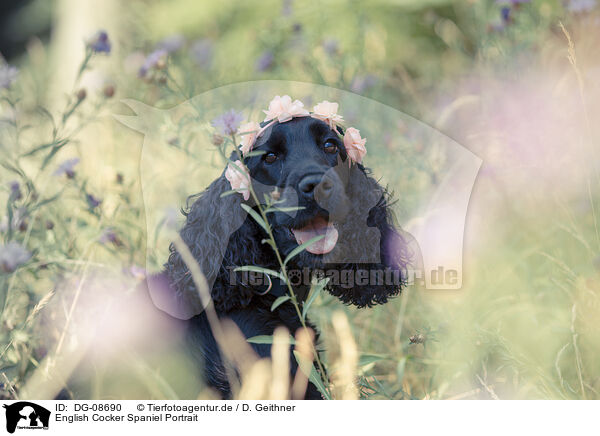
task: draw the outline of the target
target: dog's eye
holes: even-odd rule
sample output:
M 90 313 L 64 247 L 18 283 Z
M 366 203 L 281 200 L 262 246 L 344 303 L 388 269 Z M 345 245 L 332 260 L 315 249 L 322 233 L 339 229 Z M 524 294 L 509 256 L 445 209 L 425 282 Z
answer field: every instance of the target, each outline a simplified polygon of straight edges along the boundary
M 276 161 L 277 160 L 277 156 L 276 154 L 272 152 L 269 152 L 264 155 L 264 161 L 267 163 L 272 163 Z
M 331 154 L 336 153 L 338 149 L 337 144 L 332 140 L 330 139 L 326 141 L 323 147 L 324 151 L 327 153 Z

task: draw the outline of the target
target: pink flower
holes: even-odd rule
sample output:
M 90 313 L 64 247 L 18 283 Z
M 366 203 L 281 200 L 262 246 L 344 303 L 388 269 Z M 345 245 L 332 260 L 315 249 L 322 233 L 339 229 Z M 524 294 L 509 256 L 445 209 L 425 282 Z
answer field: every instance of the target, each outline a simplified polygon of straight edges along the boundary
M 356 163 L 360 163 L 367 152 L 365 147 L 366 139 L 361 138 L 359 130 L 351 127 L 346 130 L 343 140 L 344 145 L 348 154 L 349 158 Z
M 337 114 L 338 108 L 338 103 L 330 102 L 326 100 L 314 106 L 313 110 L 312 117 L 319 119 L 329 124 L 330 128 L 333 129 L 338 125 L 343 122 L 343 117 Z
M 276 120 L 282 123 L 289 121 L 294 117 L 299 117 L 308 116 L 309 112 L 304 107 L 303 103 L 298 100 L 292 101 L 290 96 L 285 95 L 283 96 L 277 96 L 270 102 L 268 110 L 263 112 L 266 114 L 265 121 Z
M 250 196 L 250 192 L 248 188 L 250 181 L 250 176 L 246 168 L 240 160 L 238 160 L 232 163 L 229 163 L 225 174 L 226 179 L 230 182 L 232 189 L 239 191 L 243 196 L 244 200 L 248 200 Z
M 241 153 L 245 156 L 251 151 L 254 144 L 256 140 L 258 133 L 260 130 L 260 124 L 255 122 L 248 122 L 240 126 L 238 130 L 238 134 L 242 137 L 241 148 Z

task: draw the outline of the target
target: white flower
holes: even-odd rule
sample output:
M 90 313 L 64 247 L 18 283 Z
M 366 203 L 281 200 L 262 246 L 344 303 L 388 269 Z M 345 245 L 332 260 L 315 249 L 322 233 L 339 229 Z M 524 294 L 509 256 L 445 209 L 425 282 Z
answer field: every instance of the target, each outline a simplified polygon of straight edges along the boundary
M 367 152 L 365 146 L 366 140 L 365 138 L 361 138 L 359 130 L 351 127 L 346 130 L 343 141 L 347 152 L 350 159 L 356 163 L 360 163 Z
M 335 126 L 340 125 L 343 121 L 343 117 L 337 114 L 338 108 L 338 103 L 330 102 L 326 100 L 321 102 L 314 106 L 312 116 L 314 118 L 316 118 L 328 123 L 331 129 L 335 129 Z
M 225 175 L 226 179 L 230 182 L 232 189 L 236 190 L 243 195 L 244 200 L 248 200 L 250 196 L 249 186 L 250 180 L 250 176 L 246 168 L 240 160 L 229 163 Z
M 265 121 L 276 120 L 282 123 L 289 121 L 294 117 L 299 117 L 308 116 L 309 112 L 305 109 L 303 104 L 301 101 L 297 100 L 292 101 L 290 96 L 286 95 L 282 96 L 277 96 L 270 102 L 268 110 L 263 112 L 266 114 Z
M 238 134 L 242 137 L 241 148 L 241 153 L 245 156 L 251 151 L 254 144 L 256 140 L 258 133 L 260 129 L 260 124 L 255 122 L 247 122 L 249 123 L 242 124 L 238 130 Z

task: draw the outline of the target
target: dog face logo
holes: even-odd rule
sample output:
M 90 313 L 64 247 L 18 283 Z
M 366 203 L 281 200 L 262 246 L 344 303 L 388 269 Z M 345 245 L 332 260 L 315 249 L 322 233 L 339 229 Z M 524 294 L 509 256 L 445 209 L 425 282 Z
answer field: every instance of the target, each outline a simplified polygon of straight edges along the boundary
M 9 433 L 14 433 L 16 429 L 48 429 L 50 416 L 51 412 L 43 407 L 31 402 L 21 401 L 8 405 L 4 405 L 6 416 L 6 428 Z

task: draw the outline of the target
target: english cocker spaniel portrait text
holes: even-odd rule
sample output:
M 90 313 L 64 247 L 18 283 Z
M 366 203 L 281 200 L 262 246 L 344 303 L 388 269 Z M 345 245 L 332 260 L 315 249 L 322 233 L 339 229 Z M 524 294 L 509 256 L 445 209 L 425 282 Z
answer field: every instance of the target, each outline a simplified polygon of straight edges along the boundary
M 210 308 L 219 320 L 232 320 L 246 338 L 272 335 L 276 327 L 284 326 L 293 336 L 305 326 L 316 332 L 316 327 L 309 320 L 303 325 L 298 314 L 316 280 L 325 281 L 324 289 L 342 302 L 362 308 L 384 303 L 401 292 L 407 281 L 407 270 L 412 258 L 405 236 L 394 223 L 390 195 L 362 162 L 366 151 L 366 141 L 355 128 L 346 126 L 336 103 L 321 102 L 309 113 L 300 101 L 278 96 L 271 103 L 262 124 L 248 123 L 240 127 L 241 145 L 230 155 L 227 169 L 201 193 L 190 197 L 185 213 L 186 221 L 179 233 L 200 268 L 210 290 Z M 158 306 L 176 317 L 185 319 L 188 347 L 197 359 L 207 384 L 226 398 L 233 397 L 225 356 L 221 353 L 206 310 L 192 310 L 196 305 L 189 303 L 198 292 L 189 263 L 172 244 L 163 274 L 150 278 L 148 285 Z M 250 343 L 258 357 L 270 357 L 270 343 Z M 313 382 L 308 382 L 304 397 L 308 399 L 323 398 Z M 291 380 L 299 367 L 290 347 Z

